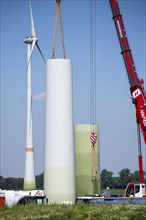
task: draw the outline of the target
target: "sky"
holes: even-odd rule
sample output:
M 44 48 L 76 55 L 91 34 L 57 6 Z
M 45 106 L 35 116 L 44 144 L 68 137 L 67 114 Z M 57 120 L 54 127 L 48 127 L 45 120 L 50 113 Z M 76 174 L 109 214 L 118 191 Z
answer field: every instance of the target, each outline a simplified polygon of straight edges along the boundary
M 131 102 L 128 79 L 122 56 L 120 47 L 112 16 L 111 9 L 108 0 L 97 0 L 96 3 L 96 120 L 99 125 L 100 158 L 101 170 L 105 168 L 110 171 L 115 175 L 124 168 L 129 168 L 132 172 L 138 169 L 137 129 L 135 115 L 135 107 Z M 22 41 L 28 36 L 30 36 L 30 17 L 28 0 L 0 0 L 1 9 L 0 16 L 0 33 L 1 37 L 0 44 L 1 60 L 0 83 L 1 92 L 0 131 L 0 174 L 4 177 L 24 177 L 26 134 L 26 62 L 27 56 L 26 45 Z M 90 123 L 90 0 L 62 0 L 62 4 L 63 20 L 66 52 L 67 58 L 71 59 L 73 63 L 73 95 L 74 117 L 74 124 Z M 32 56 L 32 81 L 33 103 L 33 137 L 35 152 L 35 174 L 41 174 L 44 170 L 45 128 L 45 102 L 44 98 L 45 88 L 45 78 L 46 70 L 45 65 L 36 47 Z M 119 0 L 119 5 L 123 18 L 138 75 L 146 81 L 146 0 Z M 55 8 L 55 0 L 31 0 L 36 32 L 40 47 L 46 59 L 51 58 L 52 45 Z M 56 57 L 59 58 L 63 57 L 62 52 L 60 31 L 58 28 L 57 32 Z M 144 169 L 146 169 L 146 149 L 142 136 L 142 148 Z

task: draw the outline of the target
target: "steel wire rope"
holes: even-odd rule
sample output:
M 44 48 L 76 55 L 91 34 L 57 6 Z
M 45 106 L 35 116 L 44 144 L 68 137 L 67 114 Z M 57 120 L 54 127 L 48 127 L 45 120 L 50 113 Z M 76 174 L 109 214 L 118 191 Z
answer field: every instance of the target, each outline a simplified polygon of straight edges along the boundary
M 94 122 L 92 121 L 93 119 L 93 111 L 92 107 L 93 105 L 93 101 L 92 96 L 93 96 L 92 92 L 93 94 L 93 90 L 92 86 L 93 82 L 92 83 L 93 79 L 93 20 L 92 22 L 93 18 L 92 20 L 93 12 L 93 0 L 91 0 L 90 3 L 90 123 Z
M 91 146 L 91 152 L 92 170 L 92 181 L 96 181 L 97 179 L 97 175 L 96 168 L 97 164 L 96 153 L 96 137 L 97 139 L 96 131 L 97 133 L 96 129 L 95 124 L 96 126 L 96 0 L 91 0 L 90 3 L 90 123 L 91 125 L 90 127 L 91 131 L 90 129 L 91 136 L 90 134 Z
M 94 131 L 96 122 L 96 0 L 91 0 L 90 3 L 90 123 L 92 124 L 91 129 L 93 131 Z
M 94 94 L 94 121 L 96 125 L 96 2 L 95 0 L 94 11 L 94 91 L 95 89 Z

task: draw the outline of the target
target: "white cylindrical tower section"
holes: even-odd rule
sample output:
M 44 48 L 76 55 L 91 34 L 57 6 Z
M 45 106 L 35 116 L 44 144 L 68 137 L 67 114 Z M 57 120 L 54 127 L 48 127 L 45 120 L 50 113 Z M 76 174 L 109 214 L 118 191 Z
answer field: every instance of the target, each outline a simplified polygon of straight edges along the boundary
M 49 203 L 60 203 L 64 201 L 68 201 L 75 202 L 75 184 L 74 161 L 74 149 L 73 126 L 73 115 L 72 92 L 72 65 L 71 60 L 67 59 L 47 59 L 46 94 L 46 132 L 45 143 L 46 147 L 45 154 L 45 165 L 44 182 L 44 186 L 45 194 L 47 198 Z
M 30 43 L 27 43 L 27 63 L 29 62 L 29 63 L 27 70 L 27 120 L 26 145 L 26 150 L 25 167 L 25 172 L 24 183 L 24 187 L 23 185 L 24 190 L 31 190 L 36 189 L 35 175 L 34 168 L 34 153 L 32 129 L 32 96 L 31 79 L 31 59 L 30 62 L 29 61 L 30 58 L 30 52 L 31 48 Z

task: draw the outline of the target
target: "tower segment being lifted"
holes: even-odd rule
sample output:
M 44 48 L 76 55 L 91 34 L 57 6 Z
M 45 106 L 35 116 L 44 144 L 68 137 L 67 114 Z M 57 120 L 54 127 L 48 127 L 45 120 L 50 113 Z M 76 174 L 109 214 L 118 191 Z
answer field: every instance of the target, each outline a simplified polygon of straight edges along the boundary
M 47 59 L 46 70 L 46 123 L 45 146 L 45 161 L 44 184 L 44 189 L 46 197 L 49 203 L 61 203 L 65 201 L 75 202 L 75 182 L 74 159 L 74 147 L 73 124 L 73 114 L 72 91 L 72 63 L 70 59 L 66 59 L 64 41 L 63 28 L 62 23 L 61 2 L 60 0 L 56 0 L 56 11 L 54 29 L 54 37 L 52 53 L 52 59 Z M 56 30 L 57 26 L 58 10 L 60 15 L 63 54 L 64 58 L 60 59 L 56 58 L 55 57 Z

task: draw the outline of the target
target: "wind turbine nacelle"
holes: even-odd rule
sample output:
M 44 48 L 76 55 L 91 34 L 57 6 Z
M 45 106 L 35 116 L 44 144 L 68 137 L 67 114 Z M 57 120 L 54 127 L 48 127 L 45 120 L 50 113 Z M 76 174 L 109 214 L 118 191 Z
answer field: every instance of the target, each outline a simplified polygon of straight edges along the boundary
M 31 44 L 33 43 L 34 40 L 35 42 L 39 40 L 35 37 L 27 37 L 24 41 L 24 43 Z

